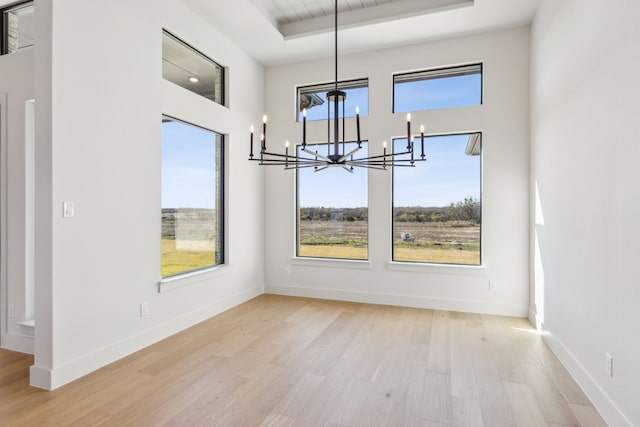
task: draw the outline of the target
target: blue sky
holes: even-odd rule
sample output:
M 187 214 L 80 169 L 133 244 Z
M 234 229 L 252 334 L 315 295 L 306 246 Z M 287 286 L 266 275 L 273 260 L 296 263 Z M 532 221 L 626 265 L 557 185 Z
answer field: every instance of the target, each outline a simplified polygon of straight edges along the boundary
M 470 196 L 480 200 L 480 156 L 468 156 L 464 153 L 469 134 L 437 137 L 425 137 L 425 152 L 428 161 L 417 163 L 415 168 L 398 168 L 380 173 L 394 173 L 394 202 L 396 206 L 446 206 Z M 481 101 L 481 75 L 470 75 L 397 84 L 395 88 L 395 112 L 406 112 L 457 106 L 478 105 Z M 367 169 L 357 169 L 352 175 L 338 168 L 315 173 L 311 170 L 300 170 L 300 189 L 299 196 L 301 206 L 348 207 L 356 207 L 367 206 Z M 347 113 L 355 108 L 356 103 L 362 105 L 366 103 L 367 91 L 361 90 L 356 95 L 348 94 L 347 105 L 351 96 L 352 108 L 347 107 Z M 314 118 L 326 118 L 326 108 L 324 104 L 308 111 L 308 119 Z M 406 144 L 406 139 L 397 140 L 398 148 L 404 151 Z M 415 136 L 419 130 L 419 124 L 413 123 Z M 419 138 L 416 138 L 416 151 L 419 155 Z M 363 138 L 368 136 L 367 129 L 362 128 Z M 362 150 L 355 157 L 366 156 Z M 382 141 L 371 141 L 371 144 L 382 144 Z M 399 133 L 405 129 L 395 129 Z M 375 151 L 380 151 L 378 146 Z
M 214 209 L 215 205 L 215 188 L 216 133 L 176 121 L 162 123 L 162 208 L 178 208 L 185 207 Z
M 368 116 L 368 87 L 363 88 L 346 89 L 347 96 L 344 109 L 345 111 L 345 117 L 355 117 L 355 109 L 358 105 L 361 116 Z M 327 110 L 326 91 L 317 92 L 317 94 L 321 99 L 325 100 L 324 104 L 315 106 L 307 110 L 307 121 L 318 120 L 322 120 L 327 118 Z M 299 112 L 297 120 L 302 121 L 302 112 Z M 333 117 L 333 112 L 330 107 L 329 111 L 330 117 Z M 342 111 L 342 104 L 340 104 L 340 108 Z M 341 110 L 339 114 L 343 114 Z
M 477 105 L 481 103 L 481 78 L 480 74 L 469 75 L 445 78 L 441 79 L 431 79 L 413 82 L 405 82 L 396 84 L 394 88 L 394 112 L 409 112 L 413 111 Z
M 470 156 L 465 154 L 465 149 L 469 138 L 469 134 L 425 138 L 425 153 L 428 161 L 417 163 L 415 168 L 397 168 L 393 171 L 394 186 L 393 190 L 394 206 L 410 206 L 437 207 L 446 206 L 469 197 L 480 200 L 480 156 Z M 406 138 L 395 141 L 396 150 L 406 149 Z M 414 141 L 416 154 L 420 149 L 420 138 Z
M 469 197 L 480 200 L 480 156 L 469 156 L 464 153 L 469 138 L 469 134 L 432 137 L 425 137 L 425 146 L 426 162 L 418 162 L 415 167 L 402 167 L 378 173 L 393 173 L 394 206 L 410 206 L 436 207 L 446 206 Z M 310 168 L 299 170 L 299 199 L 301 207 L 366 207 L 368 198 L 367 190 L 368 174 L 366 169 L 357 169 L 351 174 L 338 167 L 317 172 Z M 406 151 L 406 138 L 395 140 L 396 150 Z M 420 138 L 415 141 L 416 159 L 420 152 Z M 366 143 L 362 150 L 357 153 L 356 157 L 367 156 Z M 325 152 L 327 145 L 323 145 L 320 152 Z
M 394 172 L 394 201 L 396 206 L 444 206 L 468 197 L 480 198 L 480 156 L 465 156 L 464 151 L 469 135 L 451 136 L 425 138 L 426 162 L 417 163 L 415 168 L 397 168 Z M 215 208 L 215 150 L 217 133 L 179 122 L 172 121 L 163 123 L 162 142 L 162 208 L 177 207 Z M 351 174 L 339 168 L 330 168 L 319 172 L 308 169 L 300 169 L 300 205 L 307 207 L 363 207 L 368 205 L 368 170 L 357 169 Z M 472 75 L 399 84 L 395 88 L 396 99 L 403 100 L 395 104 L 396 112 L 415 111 L 433 108 L 447 108 L 453 105 L 474 105 L 480 102 L 480 75 Z M 355 105 L 359 106 L 361 115 L 368 115 L 368 88 L 349 89 L 346 104 L 347 116 L 355 116 Z M 326 118 L 326 100 L 324 105 L 308 110 L 308 120 Z M 367 157 L 366 142 L 355 157 Z M 362 128 L 363 139 L 369 136 L 367 129 Z M 406 140 L 398 140 L 401 147 L 406 146 Z M 416 151 L 419 155 L 419 137 L 416 141 Z M 417 135 L 419 124 L 415 124 L 414 129 Z M 370 143 L 382 145 L 382 140 Z M 320 148 L 326 153 L 326 145 Z M 296 173 L 290 170 L 281 173 Z M 254 149 L 258 149 L 259 139 Z M 373 173 L 393 173 L 389 171 Z
M 354 173 L 350 173 L 341 168 L 329 168 L 315 173 L 313 168 L 299 169 L 299 202 L 301 207 L 366 207 L 368 203 L 367 185 L 368 181 L 367 169 L 356 168 Z M 367 144 L 363 142 L 363 147 L 354 157 L 364 157 L 368 156 Z M 350 152 L 357 145 L 354 143 L 346 143 L 346 152 Z M 319 153 L 326 155 L 327 151 L 326 143 L 319 147 Z M 308 149 L 315 152 L 316 146 L 308 145 Z

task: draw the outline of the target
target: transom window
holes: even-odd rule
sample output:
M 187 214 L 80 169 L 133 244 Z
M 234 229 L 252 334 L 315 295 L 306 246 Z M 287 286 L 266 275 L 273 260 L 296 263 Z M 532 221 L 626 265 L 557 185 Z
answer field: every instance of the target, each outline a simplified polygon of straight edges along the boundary
M 435 69 L 394 75 L 393 79 L 394 87 L 394 99 L 393 109 L 394 113 L 478 105 L 482 104 L 482 64 L 469 65 Z
M 186 89 L 222 105 L 225 103 L 224 95 L 225 89 L 225 71 L 223 67 L 202 53 L 167 31 L 163 29 L 163 60 L 162 75 L 164 79 L 172 82 Z
M 326 96 L 327 92 L 335 89 L 335 83 L 325 83 L 298 87 L 297 92 L 297 120 L 302 122 L 303 114 L 303 110 L 307 109 L 307 120 L 311 121 L 316 120 L 322 120 L 335 117 L 332 109 L 327 107 L 332 103 L 327 103 Z M 347 95 L 344 107 L 344 117 L 355 117 L 355 111 L 357 106 L 361 116 L 368 116 L 368 79 L 364 79 L 352 80 L 339 82 L 338 89 L 344 91 Z M 342 104 L 340 113 L 342 116 Z
M 393 168 L 393 261 L 475 265 L 481 264 L 481 133 L 468 133 L 464 134 L 424 137 L 424 143 L 428 161 L 417 163 L 415 168 Z M 406 138 L 394 140 L 394 150 L 403 150 L 408 143 Z M 417 138 L 413 144 L 421 144 L 421 139 Z

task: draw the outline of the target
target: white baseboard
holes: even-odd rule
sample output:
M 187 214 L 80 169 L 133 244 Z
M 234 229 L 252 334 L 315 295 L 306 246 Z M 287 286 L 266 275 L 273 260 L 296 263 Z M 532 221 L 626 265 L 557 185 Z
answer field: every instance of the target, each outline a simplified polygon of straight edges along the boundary
M 2 336 L 2 348 L 9 350 L 27 354 L 34 354 L 34 338 L 31 336 L 19 335 L 11 333 L 7 333 Z
M 262 294 L 263 288 L 259 286 L 231 296 L 199 309 L 153 327 L 140 333 L 86 355 L 56 368 L 50 369 L 33 365 L 30 370 L 30 384 L 35 387 L 52 390 L 79 378 L 115 361 L 190 327 Z
M 366 303 L 442 310 L 521 317 L 526 317 L 528 310 L 527 306 L 520 306 L 496 302 L 445 298 L 370 292 L 350 291 L 338 289 L 316 288 L 276 285 L 265 285 L 265 292 L 272 294 L 316 298 Z
M 562 342 L 542 323 L 541 325 L 542 335 L 544 340 L 556 356 L 568 371 L 610 427 L 611 426 L 621 426 L 633 427 L 633 425 L 620 410 L 580 362 Z
M 528 319 L 533 327 L 534 327 L 539 331 L 541 328 L 537 314 L 533 307 L 529 307 L 528 314 Z
M 49 369 L 41 367 L 35 365 L 31 365 L 29 371 L 30 381 L 30 385 L 47 390 L 51 390 L 55 387 L 52 387 L 52 371 Z

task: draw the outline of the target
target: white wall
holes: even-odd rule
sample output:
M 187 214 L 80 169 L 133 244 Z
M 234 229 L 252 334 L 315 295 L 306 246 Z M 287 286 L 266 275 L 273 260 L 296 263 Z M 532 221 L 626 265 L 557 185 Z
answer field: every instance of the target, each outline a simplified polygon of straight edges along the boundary
M 33 353 L 33 328 L 18 324 L 28 317 L 25 295 L 25 284 L 27 279 L 26 262 L 26 243 L 27 225 L 25 211 L 26 202 L 25 149 L 25 102 L 34 96 L 33 72 L 34 68 L 34 49 L 30 48 L 8 55 L 0 56 L 0 95 L 3 109 L 0 113 L 4 116 L 0 131 L 3 145 L 0 155 L 1 169 L 3 175 L 2 182 L 4 196 L 0 207 L 6 223 L 6 228 L 1 231 L 7 247 L 2 249 L 3 264 L 0 268 L 2 283 L 0 298 L 2 305 L 2 315 L 1 319 L 2 333 L 0 339 L 2 347 L 29 353 Z M 10 318 L 7 310 L 10 305 L 14 307 L 15 316 Z
M 640 194 L 637 163 L 640 151 L 637 135 L 640 63 L 639 37 L 640 2 L 629 0 L 615 0 L 606 2 L 570 0 L 561 1 L 543 0 L 532 30 L 532 185 L 534 197 L 532 234 L 535 240 L 533 302 L 532 310 L 549 334 L 546 339 L 611 426 L 640 425 L 640 339 L 640 323 L 637 318 L 640 293 L 637 276 L 637 265 L 640 255 L 638 221 L 640 217 Z M 614 358 L 612 379 L 605 372 L 605 355 L 608 351 Z
M 362 117 L 362 138 L 370 138 L 371 148 L 406 132 L 405 114 L 392 114 L 392 73 L 466 63 L 484 62 L 484 105 L 464 108 L 415 112 L 412 119 L 417 128 L 422 122 L 432 134 L 481 130 L 483 134 L 483 192 L 482 267 L 406 266 L 391 264 L 391 172 L 371 171 L 369 177 L 369 262 L 363 263 L 295 259 L 295 172 L 267 167 L 265 219 L 266 224 L 266 292 L 381 303 L 523 316 L 527 313 L 528 293 L 529 73 L 529 31 L 527 27 L 510 30 L 340 57 L 340 79 L 369 77 L 369 117 Z M 333 59 L 268 68 L 266 74 L 266 111 L 269 116 L 269 143 L 274 145 L 301 137 L 300 125 L 294 122 L 295 86 L 333 80 L 333 63 Z M 309 141 L 326 139 L 326 124 L 309 123 Z M 498 291 L 489 292 L 488 280 L 497 281 Z M 291 276 L 284 276 L 285 268 L 291 268 Z
M 31 371 L 31 384 L 52 389 L 263 292 L 263 245 L 261 212 L 263 200 L 260 192 L 262 172 L 249 166 L 244 149 L 247 123 L 263 109 L 263 69 L 212 27 L 175 1 L 153 1 L 58 0 L 35 5 L 41 40 L 37 40 L 36 106 L 38 115 L 37 140 L 37 248 L 36 359 Z M 175 282 L 158 292 L 160 273 L 160 239 L 161 117 L 163 113 L 227 134 L 227 199 L 228 267 Z M 161 79 L 162 27 L 166 27 L 229 69 L 229 108 L 218 106 Z M 62 201 L 75 201 L 74 218 L 62 218 Z M 148 301 L 150 314 L 140 318 L 139 303 Z

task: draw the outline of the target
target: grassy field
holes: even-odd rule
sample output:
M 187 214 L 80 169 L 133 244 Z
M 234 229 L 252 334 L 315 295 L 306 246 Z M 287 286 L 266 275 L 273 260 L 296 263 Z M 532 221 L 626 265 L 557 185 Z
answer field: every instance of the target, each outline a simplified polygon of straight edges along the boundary
M 297 256 L 312 257 L 330 258 L 351 259 L 368 259 L 368 226 L 366 221 L 315 221 L 300 221 L 300 244 Z
M 298 256 L 307 257 L 333 258 L 346 259 L 361 259 L 365 260 L 368 259 L 368 247 L 362 247 L 344 246 L 336 245 L 300 245 Z
M 457 222 L 396 222 L 394 229 L 394 261 L 466 264 L 476 265 L 480 263 L 480 226 Z M 297 256 L 309 257 L 368 260 L 368 225 L 366 221 L 330 221 L 309 220 L 300 222 L 300 244 Z M 170 234 L 174 230 L 173 217 L 167 216 L 167 220 L 163 222 L 162 259 L 162 273 L 163 277 L 216 265 L 216 254 L 215 239 L 196 240 L 181 234 L 182 238 L 174 239 L 174 234 Z M 198 229 L 199 218 L 192 220 L 193 224 L 187 223 L 181 217 L 181 226 L 188 225 L 194 230 Z M 414 241 L 408 242 L 401 239 L 402 232 L 410 234 Z
M 176 248 L 176 240 L 170 239 L 162 239 L 162 277 L 211 266 L 216 264 L 215 253 L 215 244 L 213 240 L 203 241 L 178 241 L 178 248 Z
M 480 263 L 480 228 L 476 225 L 471 225 L 461 222 L 436 223 L 432 222 L 397 222 L 394 229 L 394 260 L 398 261 L 466 264 L 476 265 Z M 300 221 L 300 237 L 299 256 L 350 259 L 368 259 L 367 243 L 368 233 L 367 223 L 363 221 Z M 409 233 L 415 241 L 405 243 L 401 238 L 401 233 Z
M 163 277 L 208 267 L 216 264 L 216 237 L 218 223 L 215 210 L 195 208 L 162 209 L 162 272 Z

